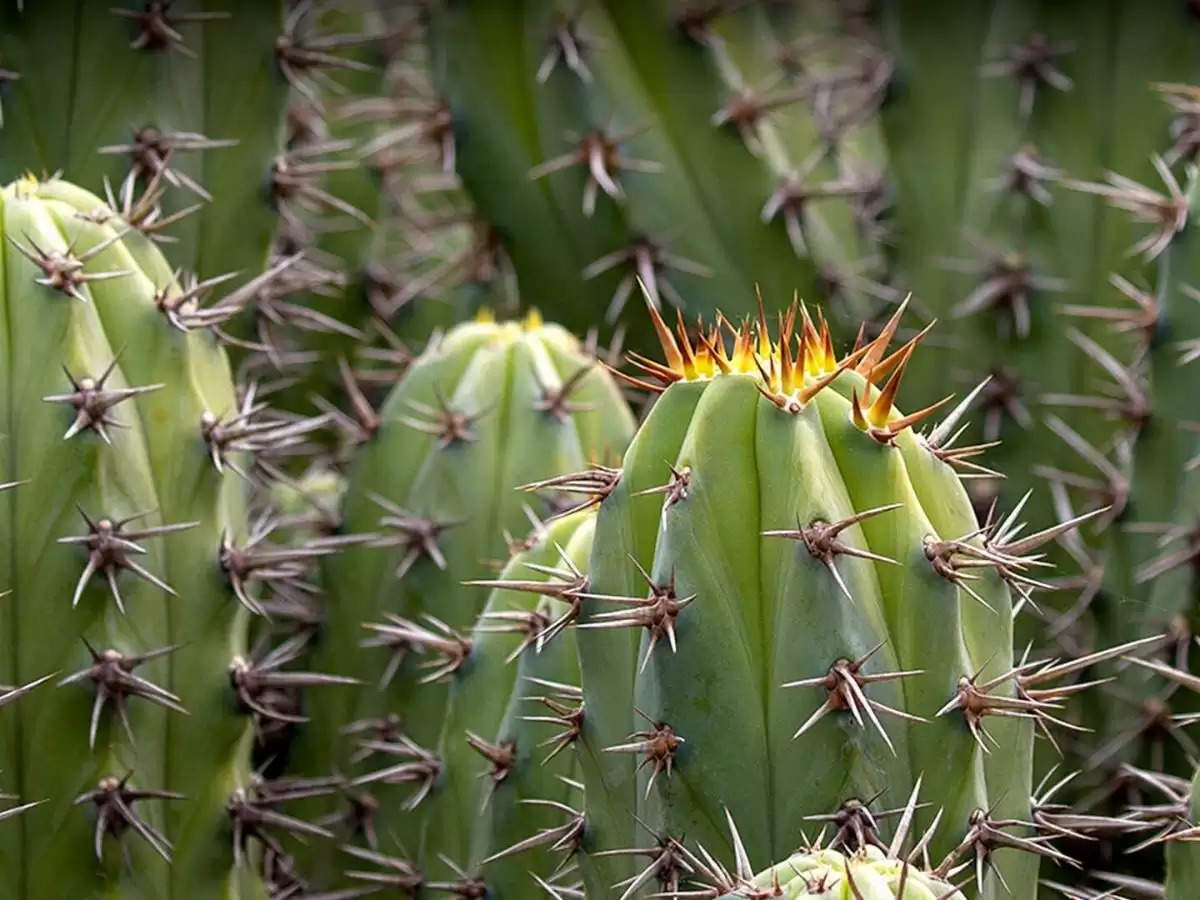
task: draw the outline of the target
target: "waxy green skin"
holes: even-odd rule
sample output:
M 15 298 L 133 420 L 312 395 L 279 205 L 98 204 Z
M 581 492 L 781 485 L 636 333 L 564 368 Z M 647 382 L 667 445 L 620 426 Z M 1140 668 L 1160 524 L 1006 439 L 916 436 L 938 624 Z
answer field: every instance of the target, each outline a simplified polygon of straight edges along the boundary
M 894 447 L 882 446 L 851 423 L 847 393 L 862 377 L 847 373 L 837 388 L 824 390 L 799 413 L 786 413 L 761 396 L 751 376 L 729 375 L 672 385 L 662 394 L 625 455 L 621 480 L 600 508 L 590 569 L 594 593 L 646 596 L 630 556 L 646 567 L 660 586 L 673 576 L 678 597 L 697 596 L 676 620 L 678 653 L 661 638 L 642 674 L 636 672 L 648 637 L 641 631 L 580 628 L 578 641 L 588 712 L 580 757 L 589 799 L 589 830 L 583 869 L 589 891 L 598 893 L 634 872 L 627 859 L 595 856 L 594 851 L 644 845 L 634 812 L 651 827 L 711 847 L 726 847 L 724 808 L 730 811 L 753 862 L 783 859 L 800 839 L 804 816 L 832 812 L 845 800 L 876 795 L 885 807 L 901 806 L 921 774 L 930 806 L 916 818 L 921 829 L 944 807 L 944 822 L 930 849 L 934 860 L 956 846 L 971 812 L 1003 797 L 1003 806 L 1026 818 L 1032 734 L 1028 726 L 992 732 L 1011 749 L 986 762 L 958 713 L 932 718 L 954 694 L 957 681 L 985 664 L 995 674 L 1011 665 L 1011 605 L 1003 585 L 983 579 L 981 592 L 997 612 L 989 612 L 933 571 L 923 553 L 923 537 L 958 538 L 974 529 L 973 513 L 956 477 L 905 433 Z M 858 728 L 846 712 L 827 716 L 797 740 L 791 736 L 826 697 L 820 688 L 780 688 L 782 682 L 821 676 L 838 658 L 857 658 L 884 640 L 865 672 L 923 669 L 922 674 L 866 687 L 869 697 L 931 721 L 913 724 L 880 714 L 897 752 L 893 756 L 876 732 Z M 836 563 L 855 601 L 846 601 L 827 569 L 800 544 L 759 533 L 837 519 L 891 502 L 904 505 L 844 531 L 844 541 L 898 561 L 893 565 L 840 557 Z M 635 778 L 636 757 L 602 752 L 643 727 L 633 715 L 634 704 L 687 740 L 675 755 L 673 777 L 661 773 L 646 799 L 647 767 Z M 667 464 L 691 470 L 687 497 L 663 510 L 662 495 L 634 496 L 667 480 Z M 1002 850 L 995 857 L 1017 894 L 1036 883 L 1036 865 Z M 588 601 L 580 618 L 585 627 L 611 605 Z M 983 897 L 1000 889 L 990 876 Z
M 345 532 L 389 534 L 379 519 L 387 514 L 370 496 L 376 494 L 415 514 L 452 524 L 436 538 L 446 569 L 422 553 L 399 580 L 395 574 L 406 550 L 364 546 L 350 547 L 331 562 L 325 573 L 327 589 L 333 597 L 315 654 L 315 667 L 364 680 L 363 686 L 334 704 L 313 696 L 310 708 L 311 724 L 301 729 L 294 771 L 361 773 L 347 763 L 354 744 L 338 731 L 350 721 L 393 712 L 403 716 L 405 734 L 426 749 L 436 749 L 441 738 L 449 694 L 446 683 L 422 684 L 424 655 L 410 652 L 387 688 L 378 687 L 392 653 L 388 648 L 361 649 L 365 623 L 382 622 L 387 612 L 420 622 L 421 613 L 430 613 L 464 635 L 469 634 L 487 598 L 487 592 L 461 582 L 495 576 L 493 562 L 507 557 L 504 532 L 519 536 L 529 529 L 525 505 L 542 514 L 536 495 L 515 490 L 520 485 L 618 458 L 633 429 L 632 417 L 614 382 L 565 330 L 550 324 L 526 330 L 520 323 L 467 322 L 436 338 L 405 375 L 380 410 L 381 427 L 360 450 L 351 473 L 344 508 Z M 442 444 L 403 419 L 431 421 L 410 403 L 437 408 L 439 394 L 454 410 L 476 416 L 469 428 L 473 438 Z M 403 813 L 399 806 L 412 788 L 373 786 L 385 806 L 380 821 L 405 838 L 404 845 L 412 853 L 421 817 Z M 535 407 L 545 388 L 555 390 L 586 365 L 592 367 L 566 399 L 581 408 L 561 420 Z
M 130 143 L 139 128 L 152 127 L 163 133 L 199 133 L 212 140 L 236 140 L 236 146 L 174 153 L 169 164 L 201 184 L 215 200 L 169 229 L 178 241 L 170 246 L 172 264 L 208 277 L 236 270 L 245 281 L 262 271 L 278 219 L 270 197 L 271 164 L 282 147 L 284 116 L 289 88 L 276 63 L 276 41 L 285 27 L 285 4 L 279 0 L 249 3 L 221 0 L 170 4 L 174 13 L 225 13 L 227 18 L 177 25 L 193 57 L 175 49 L 136 49 L 129 46 L 139 35 L 138 22 L 111 14 L 110 7 L 141 11 L 141 1 L 79 4 L 70 0 L 46 0 L 36 3 L 5 3 L 0 9 L 0 67 L 18 71 L 20 79 L 6 86 L 0 142 L 0 184 L 33 169 L 38 175 L 61 170 L 76 183 L 102 195 L 105 176 L 116 190 L 129 170 L 131 159 L 121 154 L 100 154 L 99 147 Z M 189 190 L 169 187 L 164 209 L 168 215 L 202 199 Z
M 1173 841 L 1168 843 L 1166 852 L 1167 866 L 1167 877 L 1165 887 L 1165 900 L 1183 900 L 1196 896 L 1200 889 L 1200 848 L 1195 841 Z M 1189 812 L 1191 824 L 1200 821 L 1200 773 L 1193 777 Z
M 8 549 L 0 563 L 0 583 L 10 590 L 0 601 L 5 682 L 19 684 L 53 672 L 65 676 L 92 664 L 82 640 L 133 655 L 181 642 L 185 646 L 138 669 L 138 674 L 177 694 L 190 715 L 170 712 L 134 696 L 126 704 L 137 748 L 130 745 L 110 702 L 102 715 L 94 751 L 87 746 L 94 692 L 91 683 L 44 687 L 0 717 L 0 764 L 6 789 L 46 803 L 0 830 L 1 897 L 260 897 L 257 879 L 249 866 L 235 872 L 225 800 L 231 790 L 248 782 L 250 720 L 238 709 L 227 671 L 233 655 L 245 652 L 245 617 L 226 584 L 216 556 L 222 535 L 243 535 L 244 483 L 234 474 L 215 471 L 199 426 L 204 411 L 225 414 L 236 405 L 228 363 L 210 334 L 175 331 L 153 303 L 156 289 L 176 290 L 167 261 L 134 232 L 87 262 L 87 273 L 129 269 L 131 274 L 81 287 L 84 303 L 33 281 L 40 273 L 6 238 L 61 251 L 71 242 L 79 254 L 115 233 L 111 225 L 94 225 L 75 215 L 99 207 L 99 199 L 66 182 L 18 183 L 0 192 L 3 244 L 0 250 L 0 344 L 6 363 L 0 459 L 4 480 L 26 481 L 3 499 L 0 539 Z M 87 558 L 83 549 L 56 539 L 88 532 L 75 504 L 95 518 L 150 513 L 131 527 L 195 521 L 194 528 L 143 541 L 147 553 L 134 559 L 177 591 L 175 598 L 125 572 L 117 577 L 128 614 L 120 615 L 102 577 L 91 579 L 75 609 L 71 598 Z M 175 843 L 170 867 L 131 831 L 121 838 L 132 865 L 125 865 L 120 844 L 106 837 L 102 865 L 91 849 L 95 807 L 70 805 L 102 777 L 129 773 L 132 787 L 179 791 L 187 800 L 137 802 L 134 808 Z M 110 428 L 111 447 L 90 429 L 64 441 L 75 409 L 40 398 L 71 391 L 63 365 L 77 378 L 99 375 L 118 352 L 121 358 L 106 387 L 164 385 L 113 408 L 123 428 Z

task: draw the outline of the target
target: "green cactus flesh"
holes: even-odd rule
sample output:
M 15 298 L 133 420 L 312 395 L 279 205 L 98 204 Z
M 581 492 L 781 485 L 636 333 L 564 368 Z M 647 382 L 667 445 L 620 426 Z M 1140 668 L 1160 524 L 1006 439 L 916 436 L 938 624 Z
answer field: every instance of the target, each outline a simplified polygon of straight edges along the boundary
M 801 329 L 791 310 L 776 344 L 761 325 L 741 329 L 731 356 L 713 331 L 695 349 L 681 327 L 677 338 L 656 318 L 668 364 L 645 362 L 646 371 L 667 384 L 624 457 L 620 478 L 600 506 L 577 638 L 587 712 L 580 756 L 589 813 L 583 872 L 590 896 L 638 874 L 629 856 L 603 853 L 654 842 L 684 837 L 710 848 L 722 846 L 727 811 L 751 860 L 784 859 L 807 826 L 805 817 L 879 794 L 898 807 L 919 778 L 936 796 L 915 818 L 923 830 L 941 810 L 941 826 L 927 846 L 935 860 L 964 852 L 960 841 L 993 819 L 1028 821 L 1033 727 L 1038 704 L 1012 694 L 1012 586 L 1023 591 L 1024 558 L 1063 528 L 1015 542 L 1001 523 L 981 534 L 940 429 L 921 439 L 908 427 L 930 411 L 903 418 L 891 405 L 915 341 L 885 360 L 882 355 L 893 329 L 839 362 L 806 315 Z M 1037 871 L 1035 854 L 996 849 L 995 870 L 1019 897 L 1032 895 Z M 1003 896 L 1000 879 L 981 868 L 980 896 Z M 645 865 L 670 890 L 679 872 Z M 890 378 L 879 391 L 866 378 Z
M 1197 846 L 1197 838 L 1200 834 L 1196 825 L 1189 825 L 1181 832 L 1173 834 L 1167 850 L 1167 876 L 1164 895 L 1167 900 L 1183 900 L 1200 895 L 1200 850 Z M 1188 823 L 1200 822 L 1200 771 L 1192 779 L 1189 794 L 1185 802 L 1185 816 Z
M 486 318 L 459 326 L 433 340 L 388 397 L 350 472 L 344 508 L 344 531 L 369 536 L 369 542 L 348 548 L 326 568 L 326 585 L 334 598 L 320 634 L 316 659 L 320 668 L 360 678 L 368 684 L 350 703 L 326 703 L 314 697 L 311 726 L 305 728 L 296 752 L 297 772 L 370 774 L 352 764 L 353 739 L 340 732 L 354 723 L 398 715 L 408 740 L 437 753 L 449 696 L 447 681 L 470 647 L 469 636 L 487 593 L 462 582 L 489 577 L 491 561 L 506 557 L 505 536 L 527 531 L 530 513 L 541 517 L 554 510 L 517 487 L 589 465 L 616 460 L 632 432 L 632 418 L 613 380 L 569 333 L 532 316 L 521 322 L 495 323 Z M 372 786 L 385 798 L 379 821 L 406 838 L 402 846 L 416 853 L 417 818 L 399 809 L 413 789 L 380 784 Z M 449 823 L 457 859 L 465 862 L 468 836 L 457 818 L 470 804 L 464 794 L 451 801 Z
M 60 685 L 40 688 L 36 701 L 16 706 L 3 717 L 0 771 L 21 797 L 45 803 L 0 832 L 1 897 L 257 897 L 257 876 L 246 866 L 236 870 L 228 798 L 248 783 L 250 724 L 231 687 L 231 663 L 245 654 L 246 614 L 235 601 L 217 559 L 222 542 L 244 537 L 244 482 L 212 464 L 225 450 L 206 438 L 206 416 L 225 416 L 237 408 L 228 364 L 211 334 L 182 332 L 169 325 L 162 302 L 181 294 L 169 265 L 153 245 L 114 221 L 93 218 L 102 201 L 67 182 L 25 179 L 0 191 L 3 243 L 0 255 L 3 343 L 7 364 L 1 455 L 6 480 L 23 482 L 4 498 L 3 624 L 7 681 L 17 685 L 54 672 Z

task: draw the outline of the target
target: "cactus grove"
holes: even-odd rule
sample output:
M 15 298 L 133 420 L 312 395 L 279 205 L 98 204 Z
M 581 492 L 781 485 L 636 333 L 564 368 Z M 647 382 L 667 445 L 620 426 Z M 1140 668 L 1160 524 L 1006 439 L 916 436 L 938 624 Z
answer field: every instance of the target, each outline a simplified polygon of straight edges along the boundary
M 115 0 L 0 0 L 0 539 L 0 897 L 347 899 L 361 897 L 959 900 L 1197 897 L 1200 538 L 1200 244 L 1200 8 L 1194 0 L 963 3 L 944 0 Z

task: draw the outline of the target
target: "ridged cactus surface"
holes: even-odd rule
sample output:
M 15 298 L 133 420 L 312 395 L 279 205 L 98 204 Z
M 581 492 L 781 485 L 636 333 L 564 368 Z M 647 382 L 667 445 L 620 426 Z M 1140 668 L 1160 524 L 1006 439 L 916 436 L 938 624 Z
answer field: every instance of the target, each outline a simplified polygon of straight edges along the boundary
M 577 629 L 586 714 L 579 755 L 587 795 L 588 829 L 581 866 L 589 897 L 632 880 L 678 892 L 688 869 L 669 860 L 673 841 L 723 847 L 727 818 L 736 826 L 745 854 L 761 863 L 789 855 L 814 814 L 837 811 L 838 825 L 870 797 L 899 808 L 920 778 L 931 804 L 916 811 L 914 828 L 942 822 L 925 846 L 942 876 L 967 851 L 981 864 L 970 896 L 1032 895 L 1039 853 L 1057 855 L 1048 844 L 1010 839 L 1004 828 L 1029 821 L 1034 723 L 1047 709 L 1013 670 L 1012 593 L 1023 590 L 1038 549 L 1064 528 L 1016 539 L 1011 519 L 980 527 L 953 465 L 965 457 L 949 444 L 952 422 L 921 438 L 912 430 L 933 408 L 903 416 L 893 402 L 917 339 L 885 357 L 892 329 L 843 358 L 836 357 L 826 331 L 793 306 L 773 337 L 763 321 L 740 328 L 731 351 L 720 331 L 701 329 L 699 343 L 655 317 L 665 362 L 634 358 L 662 392 L 624 457 L 619 479 L 600 505 L 585 597 Z M 629 852 L 657 841 L 660 851 Z
M 349 477 L 342 529 L 368 539 L 334 558 L 324 573 L 330 599 L 315 655 L 320 668 L 363 679 L 365 686 L 348 702 L 313 701 L 312 720 L 296 753 L 298 772 L 364 775 L 363 765 L 350 766 L 357 738 L 354 724 L 399 717 L 406 739 L 436 755 L 445 724 L 450 678 L 472 648 L 470 635 L 488 592 L 462 582 L 487 578 L 534 522 L 555 510 L 518 487 L 618 457 L 633 429 L 632 417 L 613 379 L 570 333 L 533 315 L 523 320 L 497 323 L 486 316 L 436 336 L 370 420 Z M 378 785 L 382 820 L 405 835 L 416 818 L 399 810 L 411 790 Z M 465 798 L 454 800 L 452 820 L 469 804 Z M 456 846 L 466 851 L 466 831 L 461 831 Z M 420 844 L 407 839 L 403 845 L 414 854 Z M 464 822 L 450 821 L 451 831 L 465 829 Z M 380 757 L 371 756 L 370 766 L 381 769 Z
M 1167 900 L 1181 900 L 1200 894 L 1200 848 L 1196 848 L 1200 832 L 1194 823 L 1200 822 L 1200 774 L 1193 777 L 1185 804 L 1186 826 L 1172 835 L 1174 839 L 1167 847 L 1167 876 L 1164 895 Z
M 423 868 L 434 873 L 444 865 L 436 854 L 444 854 L 486 885 L 489 897 L 500 899 L 528 896 L 534 875 L 550 881 L 574 849 L 582 831 L 584 799 L 575 755 L 571 750 L 575 715 L 583 716 L 574 632 L 569 628 L 580 603 L 573 591 L 582 590 L 595 517 L 581 511 L 548 524 L 543 532 L 531 535 L 532 546 L 515 554 L 500 574 L 471 635 L 471 652 L 453 677 L 449 707 L 439 743 L 443 774 L 419 809 Z
M 232 667 L 246 657 L 246 619 L 219 564 L 222 542 L 242 540 L 246 531 L 244 482 L 220 463 L 237 455 L 227 436 L 238 406 L 227 361 L 212 335 L 173 328 L 167 312 L 183 295 L 168 263 L 150 243 L 119 221 L 93 215 L 104 206 L 98 198 L 64 181 L 26 178 L 0 191 L 4 377 L 2 462 L 5 480 L 21 482 L 4 500 L 0 539 L 7 548 L 1 570 L 5 680 L 17 685 L 54 672 L 55 680 L 0 718 L 3 778 L 23 798 L 44 804 L 0 831 L 0 897 L 258 897 L 257 876 L 248 864 L 236 868 L 230 795 L 249 784 L 250 723 L 231 682 Z

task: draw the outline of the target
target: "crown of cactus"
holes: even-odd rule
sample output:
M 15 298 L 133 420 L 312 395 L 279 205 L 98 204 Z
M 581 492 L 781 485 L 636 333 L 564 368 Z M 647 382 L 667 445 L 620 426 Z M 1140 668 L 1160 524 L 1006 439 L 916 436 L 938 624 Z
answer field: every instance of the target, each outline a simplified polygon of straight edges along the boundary
M 323 622 L 316 658 L 321 666 L 363 679 L 368 685 L 346 703 L 313 703 L 313 721 L 296 753 L 298 772 L 328 772 L 337 767 L 349 775 L 353 745 L 342 730 L 353 723 L 399 716 L 407 740 L 436 754 L 447 710 L 447 678 L 469 659 L 472 645 L 469 635 L 483 604 L 484 593 L 461 582 L 488 576 L 492 561 L 506 557 L 505 535 L 522 534 L 533 520 L 554 511 L 517 487 L 587 465 L 616 459 L 632 433 L 633 419 L 613 379 L 573 336 L 533 314 L 520 321 L 497 323 L 484 316 L 439 335 L 415 361 L 376 414 L 360 395 L 356 410 L 362 442 L 348 478 L 342 528 L 369 539 L 332 559 L 324 577 L 333 598 Z M 402 818 L 402 798 L 380 810 L 389 822 Z
M 2 614 L 9 640 L 5 679 L 19 685 L 57 672 L 56 683 L 4 718 L 1 768 L 22 795 L 44 805 L 0 834 L 7 896 L 257 896 L 259 876 L 240 861 L 252 837 L 274 854 L 287 830 L 324 833 L 277 811 L 249 770 L 252 721 L 274 717 L 272 692 L 329 679 L 281 669 L 298 654 L 294 643 L 265 654 L 247 649 L 248 608 L 264 537 L 249 528 L 244 472 L 249 453 L 291 446 L 312 424 L 270 417 L 250 394 L 235 395 L 228 363 L 211 332 L 182 328 L 178 317 L 196 306 L 152 241 L 103 210 L 100 199 L 68 182 L 28 177 L 0 191 L 0 213 L 5 251 L 0 279 L 8 378 L 1 457 L 8 481 L 19 483 L 5 504 Z M 288 557 L 295 566 L 316 552 L 300 549 Z

